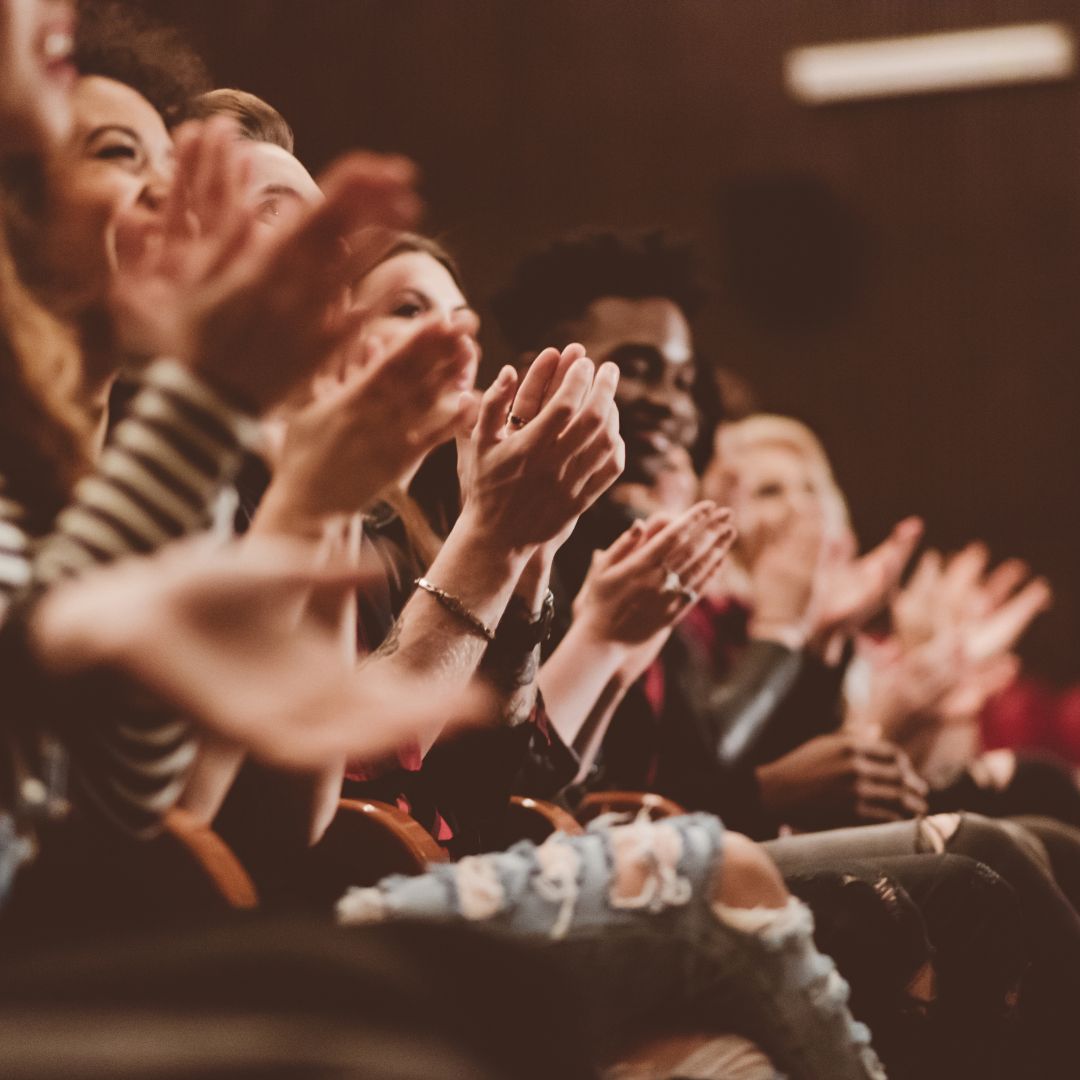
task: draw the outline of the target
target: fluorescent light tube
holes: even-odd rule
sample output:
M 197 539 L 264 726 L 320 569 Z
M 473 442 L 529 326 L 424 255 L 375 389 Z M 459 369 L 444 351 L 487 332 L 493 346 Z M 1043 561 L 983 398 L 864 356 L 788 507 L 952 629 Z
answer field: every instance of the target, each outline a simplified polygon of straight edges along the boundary
M 1076 65 L 1075 40 L 1069 28 L 1059 23 L 1048 22 L 795 48 L 784 60 L 785 83 L 796 100 L 810 105 L 1059 80 L 1072 76 Z

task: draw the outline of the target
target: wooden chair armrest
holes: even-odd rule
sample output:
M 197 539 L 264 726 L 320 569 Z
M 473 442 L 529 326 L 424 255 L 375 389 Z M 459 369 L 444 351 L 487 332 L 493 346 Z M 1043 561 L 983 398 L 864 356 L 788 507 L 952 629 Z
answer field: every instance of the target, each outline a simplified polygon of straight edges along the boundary
M 524 838 L 539 844 L 554 832 L 562 832 L 572 835 L 581 835 L 584 830 L 577 820 L 566 810 L 548 801 L 520 796 L 511 796 L 504 821 L 503 840 L 506 846 Z
M 217 895 L 231 908 L 245 910 L 257 908 L 259 900 L 256 886 L 244 866 L 222 838 L 208 826 L 183 809 L 174 808 L 165 816 L 161 840 L 175 844 L 189 857 Z
M 351 886 L 367 886 L 393 874 L 416 875 L 423 872 L 429 864 L 449 861 L 447 853 L 418 822 L 396 806 L 373 800 L 340 799 L 335 817 L 319 842 L 312 848 L 307 861 L 307 872 L 311 874 L 310 888 L 322 896 L 335 897 Z

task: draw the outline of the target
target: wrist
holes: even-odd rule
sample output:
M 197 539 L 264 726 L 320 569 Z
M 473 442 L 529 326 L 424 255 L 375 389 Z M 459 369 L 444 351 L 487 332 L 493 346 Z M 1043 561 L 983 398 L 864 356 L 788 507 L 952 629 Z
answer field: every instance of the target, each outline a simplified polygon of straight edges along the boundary
M 509 550 L 494 542 L 467 519 L 459 517 L 425 576 L 438 587 L 451 593 L 488 627 L 497 626 L 531 553 Z
M 457 544 L 493 561 L 493 565 L 513 572 L 515 583 L 519 581 L 533 558 L 540 550 L 540 546 L 534 543 L 516 544 L 503 539 L 478 510 L 467 502 L 458 517 L 450 533 Z
M 534 619 L 542 614 L 549 590 L 553 556 L 554 552 L 548 552 L 542 545 L 529 557 L 514 589 L 514 595 L 522 601 Z
M 254 534 L 285 536 L 306 540 L 321 540 L 333 529 L 340 516 L 319 514 L 306 505 L 302 496 L 298 497 L 296 490 L 282 474 L 275 476 L 260 503 L 252 521 L 250 532 Z
M 770 641 L 780 644 L 794 651 L 799 651 L 806 647 L 808 640 L 808 631 L 802 620 L 797 620 L 755 615 L 748 624 L 748 635 L 751 640 Z

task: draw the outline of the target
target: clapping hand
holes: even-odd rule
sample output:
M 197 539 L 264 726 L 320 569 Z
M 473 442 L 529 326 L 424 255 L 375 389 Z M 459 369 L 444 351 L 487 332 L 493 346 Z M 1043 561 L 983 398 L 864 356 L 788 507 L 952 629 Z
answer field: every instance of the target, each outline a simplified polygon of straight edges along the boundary
M 704 501 L 674 518 L 660 513 L 643 522 L 636 522 L 608 548 L 593 555 L 591 568 L 573 604 L 574 616 L 596 639 L 632 645 L 640 644 L 677 624 L 689 610 L 722 563 L 736 537 L 729 510 Z

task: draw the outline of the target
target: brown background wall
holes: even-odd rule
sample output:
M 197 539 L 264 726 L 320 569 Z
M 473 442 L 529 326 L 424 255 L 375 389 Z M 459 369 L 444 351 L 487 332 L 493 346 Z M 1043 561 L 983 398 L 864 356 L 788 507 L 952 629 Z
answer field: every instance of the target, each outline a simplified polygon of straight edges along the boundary
M 1080 89 L 1076 83 L 811 110 L 788 101 L 781 83 L 781 57 L 794 44 L 1056 17 L 1080 29 L 1080 4 L 1059 0 L 148 0 L 145 6 L 190 29 L 220 83 L 254 90 L 279 107 L 296 126 L 300 155 L 315 168 L 350 144 L 406 152 L 423 165 L 431 225 L 458 253 L 481 302 L 524 248 L 564 228 L 585 224 L 633 227 L 660 224 L 695 238 L 720 294 L 699 326 L 703 354 L 748 376 L 765 406 L 809 420 L 827 442 L 865 538 L 874 541 L 903 513 L 925 514 L 933 542 L 949 546 L 983 535 L 998 554 L 1020 554 L 1051 575 L 1060 592 L 1056 609 L 1032 636 L 1027 653 L 1042 670 L 1059 678 L 1080 676 L 1080 568 L 1076 539 L 1080 465 L 1074 416 L 1079 395 Z M 488 332 L 487 352 L 497 356 L 501 344 Z

